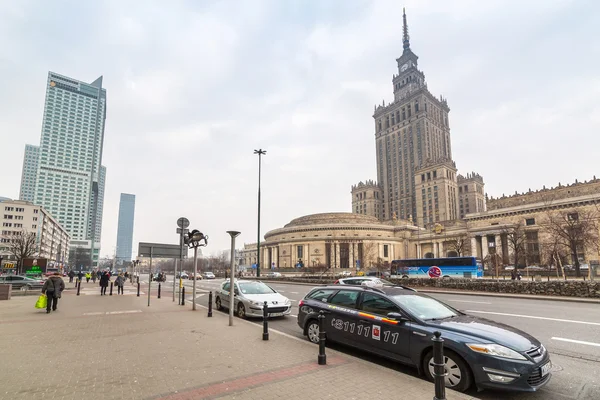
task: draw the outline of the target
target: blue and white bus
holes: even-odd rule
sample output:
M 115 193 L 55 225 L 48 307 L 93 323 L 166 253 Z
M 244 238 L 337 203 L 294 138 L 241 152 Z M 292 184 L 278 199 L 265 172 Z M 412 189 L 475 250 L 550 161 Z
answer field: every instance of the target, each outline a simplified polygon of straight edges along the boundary
M 479 259 L 472 257 L 450 257 L 448 258 L 433 258 L 415 259 L 393 260 L 391 264 L 391 273 L 404 278 L 483 278 L 483 267 Z

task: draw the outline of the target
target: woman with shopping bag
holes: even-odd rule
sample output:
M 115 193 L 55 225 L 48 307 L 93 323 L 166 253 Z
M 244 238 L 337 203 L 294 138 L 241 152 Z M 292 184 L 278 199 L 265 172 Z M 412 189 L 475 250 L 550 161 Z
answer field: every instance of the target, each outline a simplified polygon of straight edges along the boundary
M 51 312 L 51 309 L 56 312 L 57 308 L 58 300 L 61 296 L 62 292 L 65 287 L 64 282 L 60 276 L 60 274 L 57 270 L 50 278 L 46 280 L 42 288 L 42 294 L 46 295 L 47 299 L 46 310 L 47 314 Z

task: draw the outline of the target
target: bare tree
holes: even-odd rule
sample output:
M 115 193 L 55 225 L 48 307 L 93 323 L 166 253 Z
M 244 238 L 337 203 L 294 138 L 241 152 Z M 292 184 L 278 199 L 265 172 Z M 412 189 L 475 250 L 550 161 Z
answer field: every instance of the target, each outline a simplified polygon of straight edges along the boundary
M 556 273 L 557 277 L 562 276 L 564 279 L 565 275 L 564 265 L 568 263 L 568 253 L 567 249 L 556 240 L 552 241 L 548 240 L 541 244 L 541 255 L 545 263 L 550 269 L 554 266 L 556 269 Z
M 512 261 L 516 271 L 521 260 L 525 254 L 526 244 L 526 236 L 523 224 L 519 222 L 510 227 L 506 227 L 501 230 L 506 236 L 509 249 L 512 250 L 513 259 Z M 510 258 L 508 262 L 511 262 Z
M 9 240 L 7 250 L 17 260 L 17 272 L 18 274 L 22 273 L 23 263 L 24 259 L 34 256 L 37 252 L 38 249 L 36 243 L 36 234 L 32 232 L 31 233 L 24 230 L 20 232 L 13 232 L 13 235 L 4 235 L 3 238 Z
M 447 240 L 446 243 L 450 251 L 455 251 L 458 257 L 461 257 L 467 254 L 471 251 L 470 246 L 470 241 L 467 236 L 462 235 L 460 236 L 454 237 Z
M 585 254 L 586 249 L 598 249 L 598 216 L 596 212 L 585 210 L 561 210 L 548 213 L 546 222 L 544 228 L 548 235 L 550 243 L 555 242 L 559 245 L 569 250 L 577 277 L 581 276 L 579 256 Z
M 363 258 L 361 261 L 363 269 L 372 267 L 377 260 L 378 256 L 378 243 L 372 242 L 363 242 L 362 248 L 363 248 L 362 254 Z

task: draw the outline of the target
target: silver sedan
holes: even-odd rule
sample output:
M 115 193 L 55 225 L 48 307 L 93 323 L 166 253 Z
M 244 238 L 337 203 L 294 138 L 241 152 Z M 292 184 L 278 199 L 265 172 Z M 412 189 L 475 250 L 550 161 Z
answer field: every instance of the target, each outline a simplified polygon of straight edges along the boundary
M 269 317 L 277 317 L 291 314 L 291 301 L 261 281 L 235 280 L 234 310 L 239 318 L 252 317 L 262 317 L 264 303 L 266 300 L 268 307 L 268 313 Z M 215 307 L 220 310 L 229 307 L 230 281 L 226 280 L 216 292 L 215 297 Z

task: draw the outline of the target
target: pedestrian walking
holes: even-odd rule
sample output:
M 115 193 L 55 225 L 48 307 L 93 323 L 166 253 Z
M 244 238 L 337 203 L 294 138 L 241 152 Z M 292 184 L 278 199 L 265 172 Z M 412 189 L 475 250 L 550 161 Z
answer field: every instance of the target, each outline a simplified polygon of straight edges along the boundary
M 97 279 L 97 272 L 95 271 L 94 270 L 91 274 L 91 278 L 94 284 L 95 284 L 95 283 Z
M 72 270 L 70 270 L 68 274 L 69 278 L 69 283 L 72 283 L 73 281 L 74 275 L 75 277 L 75 272 Z
M 86 282 L 86 283 L 90 283 L 89 282 L 91 278 L 91 274 L 90 272 L 86 272 L 85 276 Z
M 60 272 L 55 272 L 50 278 L 46 280 L 42 288 L 42 293 L 47 296 L 47 301 L 46 312 L 50 314 L 51 310 L 56 311 L 57 309 L 58 300 L 61 296 L 62 292 L 65 287 L 64 282 L 60 276 Z
M 123 273 L 120 273 L 117 277 L 115 281 L 115 283 L 117 286 L 118 294 L 124 294 L 123 292 L 125 280 Z
M 81 282 L 84 276 L 84 275 L 82 271 L 79 271 L 77 275 L 79 281 Z
M 516 271 L 513 269 L 511 272 L 511 280 L 516 280 L 517 276 Z
M 99 284 L 101 288 L 101 295 L 106 295 L 106 290 L 109 284 L 110 277 L 107 271 L 103 271 L 100 277 L 100 280 Z
M 100 281 L 102 273 L 101 272 L 99 269 L 96 273 L 98 281 L 99 279 Z

